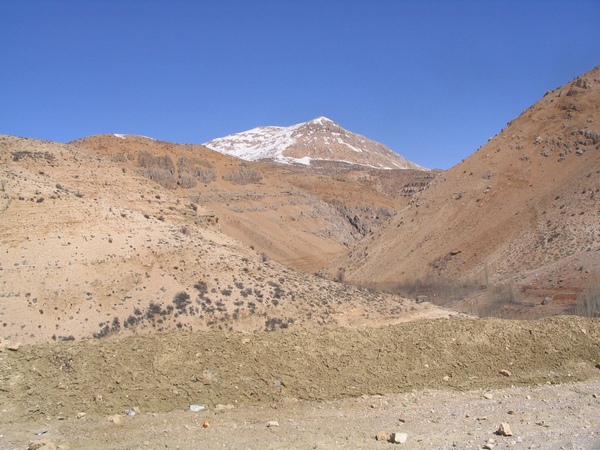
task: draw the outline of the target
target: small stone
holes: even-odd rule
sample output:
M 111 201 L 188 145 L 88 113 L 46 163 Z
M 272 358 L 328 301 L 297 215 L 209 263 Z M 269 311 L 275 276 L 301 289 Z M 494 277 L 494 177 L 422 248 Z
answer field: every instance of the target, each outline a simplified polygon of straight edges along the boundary
M 516 413 L 516 411 L 512 410 L 510 410 L 506 413 L 510 415 L 515 415 Z
M 217 404 L 215 407 L 215 411 L 220 411 L 234 409 L 234 405 L 230 404 L 225 405 L 223 404 Z
M 7 344 L 6 348 L 9 350 L 14 351 L 18 351 L 22 344 L 19 342 L 15 342 L 17 343 L 11 343 Z
M 448 376 L 444 376 L 443 379 L 443 381 L 448 382 L 450 379 L 450 377 Z
M 204 427 L 202 428 L 207 428 L 211 425 L 206 421 L 204 421 L 202 425 Z
M 408 437 L 407 433 L 399 432 L 394 432 L 391 437 L 390 442 L 395 443 L 403 444 L 407 442 Z
M 206 406 L 202 404 L 203 405 L 197 404 L 190 404 L 189 406 L 189 410 L 193 412 L 198 412 L 206 409 Z
M 496 433 L 497 434 L 503 436 L 512 436 L 513 434 L 508 423 L 501 423 L 500 427 L 499 428 Z
M 486 443 L 482 448 L 486 450 L 492 450 L 494 447 L 494 445 L 490 443 Z
M 499 371 L 500 374 L 505 376 L 509 377 L 513 374 L 508 370 L 504 369 Z
M 599 363 L 594 366 L 599 369 L 600 369 L 600 363 Z
M 486 399 L 490 400 L 494 398 L 493 394 L 490 393 L 486 393 L 482 396 Z
M 279 427 L 279 422 L 275 420 L 272 420 L 267 422 L 267 427 Z
M 85 417 L 86 415 L 86 413 L 84 412 L 79 412 L 78 414 L 77 412 L 77 416 L 76 414 L 77 419 L 81 419 Z
M 399 421 L 402 423 L 406 423 L 410 422 L 410 419 L 406 418 L 399 418 Z
M 376 434 L 375 439 L 378 441 L 388 441 L 389 439 L 389 437 L 387 433 L 382 431 Z
M 117 425 L 121 423 L 121 416 L 117 414 L 117 415 L 110 416 L 108 417 L 108 421 Z

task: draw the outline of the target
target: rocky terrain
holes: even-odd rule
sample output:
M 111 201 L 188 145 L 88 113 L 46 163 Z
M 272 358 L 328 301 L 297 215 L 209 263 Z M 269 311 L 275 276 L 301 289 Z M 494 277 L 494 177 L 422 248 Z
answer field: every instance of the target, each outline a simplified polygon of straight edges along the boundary
M 577 448 L 600 449 L 600 319 L 596 317 L 600 279 L 599 217 L 600 169 L 598 134 L 600 71 L 598 67 L 545 96 L 462 163 L 445 172 L 395 165 L 365 139 L 322 117 L 288 129 L 264 128 L 220 141 L 227 148 L 249 141 L 254 150 L 236 157 L 198 145 L 168 143 L 141 136 L 110 134 L 86 137 L 66 144 L 2 135 L 0 141 L 0 447 L 5 449 L 148 448 L 396 448 Z M 483 316 L 534 318 L 575 312 L 586 317 L 564 316 L 518 321 Z M 283 146 L 282 136 L 297 143 Z
M 600 71 L 597 67 L 562 87 L 546 92 L 543 98 L 525 111 L 468 158 L 435 178 L 426 188 L 411 199 L 410 205 L 357 245 L 334 266 L 345 268 L 347 279 L 359 284 L 392 285 L 419 285 L 423 292 L 427 286 L 447 285 L 449 280 L 457 280 L 479 287 L 500 286 L 509 294 L 475 292 L 469 303 L 456 306 L 479 309 L 502 298 L 513 305 L 506 305 L 512 317 L 537 317 L 567 312 L 573 308 L 579 294 L 589 292 L 597 297 L 600 275 Z M 443 290 L 433 288 L 428 291 L 444 295 Z
M 494 319 L 444 319 L 415 322 L 380 328 L 341 329 L 264 333 L 217 332 L 197 333 L 179 332 L 5 348 L 0 351 L 2 448 L 26 448 L 30 442 L 43 437 L 63 448 L 156 448 L 164 446 L 186 448 L 387 448 L 391 433 L 406 433 L 408 448 L 484 448 L 551 448 L 600 448 L 600 323 L 595 319 L 561 317 L 536 321 L 505 321 Z M 495 435 L 501 424 L 508 422 L 512 436 Z M 199 405 L 200 412 L 190 411 L 190 405 Z
M 0 138 L 2 173 L 0 317 L 5 338 L 29 343 L 179 329 L 193 331 L 213 329 L 258 330 L 392 323 L 405 320 L 405 316 L 427 310 L 436 316 L 447 312 L 390 295 L 368 291 L 292 270 L 274 261 L 275 257 L 311 268 L 310 257 L 320 251 L 317 267 L 392 214 L 394 203 L 385 191 L 385 177 L 381 178 L 380 206 L 364 210 L 371 220 L 360 219 L 351 203 L 345 203 L 343 197 L 327 202 L 310 191 L 300 189 L 263 167 L 260 182 L 245 179 L 261 172 L 203 148 L 170 145 L 139 137 L 100 136 L 63 144 L 5 136 Z M 233 238 L 247 236 L 263 245 L 247 245 Z M 301 223 L 294 234 L 290 224 Z

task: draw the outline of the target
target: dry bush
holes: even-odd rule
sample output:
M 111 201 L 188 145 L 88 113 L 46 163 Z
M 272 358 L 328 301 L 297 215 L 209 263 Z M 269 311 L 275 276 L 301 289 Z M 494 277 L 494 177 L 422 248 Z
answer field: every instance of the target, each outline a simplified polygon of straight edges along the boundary
M 600 276 L 588 281 L 588 282 L 583 292 L 578 295 L 576 304 L 574 308 L 574 314 L 579 316 L 590 317 L 600 317 Z
M 345 272 L 345 268 L 341 267 L 339 269 L 338 267 L 337 273 L 334 279 L 335 282 L 343 283 L 345 281 L 345 277 L 346 273 Z
M 226 173 L 223 177 L 223 179 L 232 183 L 242 185 L 259 183 L 262 179 L 262 175 L 259 171 L 252 169 L 241 169 L 241 170 L 233 172 Z
M 177 186 L 177 182 L 172 174 L 169 170 L 156 168 L 152 168 L 138 172 L 143 176 L 155 182 L 168 189 L 175 189 Z
M 177 183 L 181 188 L 185 189 L 189 189 L 195 187 L 197 183 L 195 179 L 192 177 L 188 175 L 181 172 L 180 171 L 178 178 Z
M 177 186 L 177 182 L 174 176 L 175 170 L 175 166 L 169 155 L 158 156 L 154 156 L 147 151 L 141 151 L 138 156 L 138 165 L 146 170 L 138 172 L 143 176 L 169 189 L 175 189 Z
M 199 168 L 195 169 L 193 173 L 194 175 L 201 183 L 208 184 L 211 182 L 216 180 L 216 175 L 214 171 L 209 169 L 197 169 Z
M 383 285 L 379 287 L 382 291 L 402 296 L 406 298 L 418 298 L 427 297 L 429 301 L 440 306 L 444 306 L 461 300 L 485 288 L 485 285 L 475 280 L 451 280 L 429 275 L 415 280 Z M 376 286 L 366 286 L 373 288 Z
M 204 184 L 207 184 L 216 180 L 216 175 L 210 162 L 201 160 L 199 161 L 192 161 L 184 157 L 180 157 L 177 163 L 178 173 L 178 183 L 183 189 L 188 189 L 196 186 L 197 180 Z

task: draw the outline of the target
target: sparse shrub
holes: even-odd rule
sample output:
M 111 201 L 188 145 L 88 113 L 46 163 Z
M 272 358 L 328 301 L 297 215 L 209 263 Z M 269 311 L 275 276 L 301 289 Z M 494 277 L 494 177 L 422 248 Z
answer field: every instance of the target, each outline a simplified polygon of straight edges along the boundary
M 343 283 L 345 279 L 345 268 L 341 267 L 339 267 L 336 275 L 334 281 L 341 283 Z
M 97 339 L 105 337 L 109 335 L 110 334 L 110 330 L 109 325 L 105 323 L 101 323 L 100 325 L 99 323 L 100 329 L 101 330 L 97 333 L 93 333 L 93 337 Z
M 600 276 L 599 279 L 593 279 L 588 282 L 584 290 L 578 295 L 576 304 L 574 310 L 574 314 L 577 315 L 587 317 L 600 317 Z
M 120 321 L 118 317 L 114 317 L 111 326 L 111 332 L 112 332 L 116 333 L 120 331 L 121 327 Z
M 261 181 L 263 177 L 259 171 L 252 169 L 242 169 L 236 172 L 230 172 L 224 175 L 223 179 L 232 183 L 233 184 L 243 185 L 250 184 L 255 184 Z
M 48 152 L 42 152 L 20 151 L 12 152 L 13 160 L 16 162 L 26 158 L 37 159 L 43 159 L 49 162 L 54 161 L 54 155 Z
M 185 313 L 187 306 L 191 304 L 190 297 L 190 295 L 186 292 L 183 291 L 176 294 L 173 300 L 173 304 L 174 303 L 177 310 L 181 313 Z
M 198 290 L 199 296 L 202 297 L 208 293 L 208 287 L 206 282 L 202 281 L 198 281 L 193 287 Z

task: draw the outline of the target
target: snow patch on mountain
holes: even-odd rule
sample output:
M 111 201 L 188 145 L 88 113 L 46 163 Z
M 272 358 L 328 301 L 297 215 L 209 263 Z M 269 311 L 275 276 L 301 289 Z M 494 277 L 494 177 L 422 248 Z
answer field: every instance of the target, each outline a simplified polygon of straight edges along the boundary
M 326 117 L 320 116 L 310 121 L 286 127 L 274 126 L 264 126 L 212 140 L 203 145 L 213 150 L 248 161 L 269 160 L 287 164 L 300 164 L 309 165 L 314 160 L 343 162 L 381 169 L 424 169 L 394 152 L 384 145 L 348 131 Z

